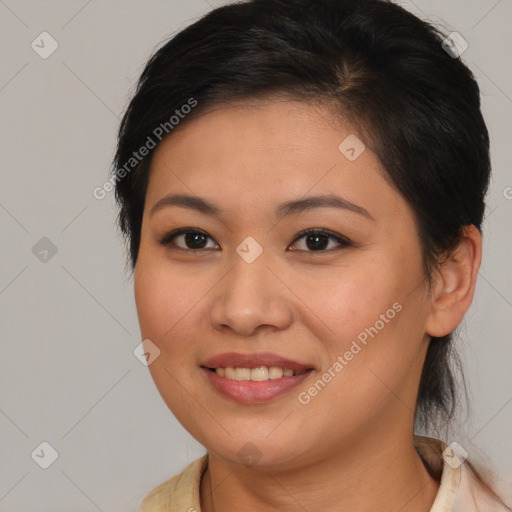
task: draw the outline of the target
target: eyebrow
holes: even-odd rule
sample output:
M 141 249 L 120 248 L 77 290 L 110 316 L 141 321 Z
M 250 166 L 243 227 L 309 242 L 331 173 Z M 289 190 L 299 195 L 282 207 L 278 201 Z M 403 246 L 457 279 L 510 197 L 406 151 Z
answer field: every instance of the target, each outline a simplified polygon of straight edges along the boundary
M 279 204 L 275 211 L 275 215 L 278 220 L 291 215 L 295 215 L 312 209 L 329 207 L 343 209 L 363 216 L 371 220 L 375 220 L 373 216 L 364 208 L 338 196 L 332 195 L 318 195 L 290 201 Z M 216 204 L 198 196 L 182 194 L 172 194 L 164 197 L 154 204 L 150 212 L 150 217 L 161 209 L 172 206 L 177 206 L 197 211 L 204 214 L 211 215 L 219 215 L 223 213 L 222 209 Z

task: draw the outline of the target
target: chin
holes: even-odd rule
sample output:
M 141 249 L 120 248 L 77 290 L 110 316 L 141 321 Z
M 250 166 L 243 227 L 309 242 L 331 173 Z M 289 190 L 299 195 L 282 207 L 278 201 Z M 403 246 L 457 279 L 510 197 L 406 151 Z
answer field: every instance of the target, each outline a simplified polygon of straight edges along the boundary
M 254 469 L 268 470 L 293 464 L 300 456 L 302 452 L 298 452 L 297 448 L 303 445 L 303 439 L 298 439 L 294 441 L 289 439 L 283 442 L 263 438 L 259 439 L 255 437 L 251 439 L 249 436 L 231 437 L 227 443 L 220 446 L 213 443 L 200 443 L 206 447 L 209 452 L 236 465 L 242 465 L 248 467 L 254 467 Z

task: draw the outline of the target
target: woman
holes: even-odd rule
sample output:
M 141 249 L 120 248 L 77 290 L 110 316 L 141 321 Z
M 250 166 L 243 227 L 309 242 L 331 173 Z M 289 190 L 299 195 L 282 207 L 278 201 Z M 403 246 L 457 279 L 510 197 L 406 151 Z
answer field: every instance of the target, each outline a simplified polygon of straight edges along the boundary
M 255 0 L 216 9 L 178 34 L 151 57 L 121 124 L 114 167 L 120 226 L 129 241 L 137 310 L 150 371 L 162 398 L 184 427 L 207 449 L 207 454 L 145 496 L 140 511 L 257 511 L 261 510 L 444 511 L 507 510 L 507 506 L 467 459 L 464 447 L 413 433 L 446 425 L 455 405 L 454 381 L 449 364 L 452 335 L 472 302 L 482 251 L 481 226 L 490 171 L 488 134 L 480 109 L 478 85 L 457 54 L 460 40 L 449 39 L 399 6 L 380 0 Z

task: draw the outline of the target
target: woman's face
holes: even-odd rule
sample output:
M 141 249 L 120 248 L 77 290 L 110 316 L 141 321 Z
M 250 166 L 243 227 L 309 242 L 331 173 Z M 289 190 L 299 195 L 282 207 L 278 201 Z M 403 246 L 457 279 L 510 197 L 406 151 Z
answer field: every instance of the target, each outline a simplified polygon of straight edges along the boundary
M 184 125 L 160 144 L 153 157 L 143 217 L 140 248 L 135 273 L 135 298 L 143 340 L 154 361 L 148 366 L 162 398 L 185 428 L 210 451 L 233 463 L 258 463 L 266 466 L 306 464 L 342 451 L 346 456 L 363 441 L 369 445 L 391 435 L 410 435 L 418 383 L 428 340 L 425 328 L 430 309 L 416 225 L 410 206 L 383 178 L 380 160 L 345 127 L 335 126 L 328 110 L 300 102 L 257 102 L 221 107 Z M 186 201 L 163 200 L 175 195 L 191 197 Z M 307 228 L 330 232 L 298 235 Z M 187 228 L 184 233 L 165 237 L 177 228 Z M 204 202 L 219 208 L 213 214 Z M 210 368 L 234 368 L 214 373 Z

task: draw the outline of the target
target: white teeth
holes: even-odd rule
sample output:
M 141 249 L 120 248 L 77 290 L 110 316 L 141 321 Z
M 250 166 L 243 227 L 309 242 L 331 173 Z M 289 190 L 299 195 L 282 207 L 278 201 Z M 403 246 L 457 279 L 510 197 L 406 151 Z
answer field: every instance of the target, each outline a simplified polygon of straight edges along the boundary
M 269 379 L 269 370 L 267 367 L 263 366 L 261 367 L 253 368 L 251 371 L 250 375 L 250 379 L 253 381 L 265 381 Z
M 269 370 L 269 377 L 270 379 L 274 379 L 281 378 L 283 375 L 283 369 L 279 367 L 270 367 Z
M 234 375 L 235 380 L 244 381 L 250 380 L 251 378 L 251 369 L 247 368 L 235 368 L 235 377 Z
M 294 370 L 288 368 L 260 366 L 255 368 L 229 367 L 219 367 L 214 370 L 220 377 L 224 377 L 232 380 L 245 381 L 263 381 L 282 378 L 283 377 L 288 377 L 304 373 L 304 371 L 300 371 L 294 372 Z

